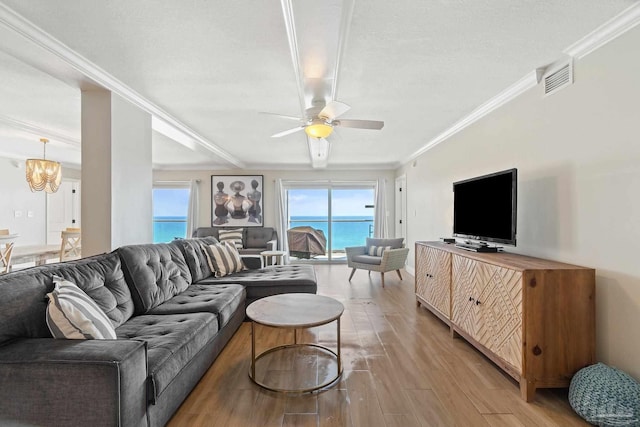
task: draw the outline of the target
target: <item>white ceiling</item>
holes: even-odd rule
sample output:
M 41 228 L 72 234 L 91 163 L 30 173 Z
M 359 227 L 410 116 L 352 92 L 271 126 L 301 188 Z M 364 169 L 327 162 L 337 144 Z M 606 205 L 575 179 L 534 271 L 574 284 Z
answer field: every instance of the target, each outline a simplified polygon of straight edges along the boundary
M 393 168 L 473 110 L 533 70 L 560 59 L 563 50 L 637 1 L 627 0 L 532 0 L 515 2 L 508 0 L 412 0 L 391 2 L 387 0 L 330 0 L 321 2 L 308 0 L 239 0 L 232 2 L 193 0 L 169 1 L 3 0 L 0 9 L 11 10 L 141 96 L 200 141 L 178 143 L 158 132 L 153 132 L 153 163 L 157 168 L 230 168 L 238 166 L 257 169 L 310 168 L 309 152 L 303 131 L 276 140 L 269 135 L 295 126 L 295 122 L 258 112 L 272 112 L 300 117 L 310 100 L 299 92 L 308 91 L 309 78 L 321 77 L 326 84 L 325 102 L 334 90 L 335 98 L 353 107 L 342 118 L 384 120 L 386 126 L 380 131 L 339 128 L 329 139 L 332 144 L 328 168 Z M 92 83 L 65 60 L 54 57 L 0 21 L 0 156 L 22 158 L 41 154 L 40 135 L 52 139 L 46 155 L 69 164 L 80 164 L 80 88 Z M 282 11 L 292 10 L 301 73 L 297 77 Z

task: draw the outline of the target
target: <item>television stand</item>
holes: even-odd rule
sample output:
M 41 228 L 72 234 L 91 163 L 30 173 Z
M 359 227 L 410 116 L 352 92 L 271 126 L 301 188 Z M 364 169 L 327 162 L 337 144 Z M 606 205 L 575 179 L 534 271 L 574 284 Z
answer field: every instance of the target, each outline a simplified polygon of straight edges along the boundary
M 488 246 L 487 244 L 466 242 L 464 243 L 456 243 L 455 246 L 461 249 L 474 252 L 489 253 L 498 253 L 501 247 L 494 246 Z

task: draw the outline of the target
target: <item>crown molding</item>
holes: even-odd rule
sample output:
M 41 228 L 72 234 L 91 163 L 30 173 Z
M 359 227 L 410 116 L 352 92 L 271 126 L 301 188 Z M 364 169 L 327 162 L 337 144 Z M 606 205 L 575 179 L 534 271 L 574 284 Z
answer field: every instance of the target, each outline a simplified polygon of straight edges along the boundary
M 147 99 L 139 93 L 102 69 L 29 21 L 4 4 L 0 3 L 0 23 L 11 30 L 58 58 L 75 70 L 92 80 L 99 85 L 114 93 L 172 127 L 186 135 L 204 148 L 236 167 L 244 167 L 244 163 L 214 144 Z
M 51 141 L 61 142 L 79 150 L 81 146 L 81 142 L 80 139 L 75 138 L 59 133 L 50 130 L 34 124 L 17 120 L 0 114 L 0 125 L 4 125 L 21 131 L 35 135 L 35 136 L 47 138 Z
M 430 141 L 420 149 L 401 162 L 401 164 L 407 164 L 427 151 L 433 148 L 474 123 L 526 91 L 536 86 L 538 82 L 536 72 L 534 70 L 512 85 L 474 110 L 468 115 L 440 134 Z
M 577 59 L 581 59 L 606 44 L 630 30 L 640 23 L 640 3 L 635 3 L 616 16 L 609 20 L 589 34 L 567 48 L 562 52 Z
M 471 113 L 437 136 L 407 158 L 400 162 L 400 167 L 409 163 L 427 151 L 436 146 L 508 102 L 514 99 L 524 92 L 538 84 L 547 68 L 539 68 L 529 73 L 517 82 L 483 104 Z M 607 43 L 630 30 L 640 23 L 640 1 L 623 11 L 602 25 L 592 32 L 564 50 L 563 53 L 576 59 L 581 59 Z

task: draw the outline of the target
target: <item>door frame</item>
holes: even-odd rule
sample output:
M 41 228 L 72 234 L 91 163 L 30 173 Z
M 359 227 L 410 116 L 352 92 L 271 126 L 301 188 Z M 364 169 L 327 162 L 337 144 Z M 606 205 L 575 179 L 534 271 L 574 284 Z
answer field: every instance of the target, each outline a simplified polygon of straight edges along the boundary
M 406 175 L 402 175 L 395 178 L 395 223 L 394 232 L 396 238 L 403 237 L 406 243 L 407 233 L 407 190 Z

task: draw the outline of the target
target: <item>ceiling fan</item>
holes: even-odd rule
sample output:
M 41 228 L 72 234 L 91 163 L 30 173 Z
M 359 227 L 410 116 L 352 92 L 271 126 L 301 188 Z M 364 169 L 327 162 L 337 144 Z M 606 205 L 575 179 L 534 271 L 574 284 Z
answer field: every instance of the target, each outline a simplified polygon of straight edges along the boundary
M 336 119 L 347 111 L 352 107 L 339 101 L 330 101 L 316 114 L 318 107 L 307 109 L 307 117 L 298 117 L 283 115 L 272 113 L 262 113 L 299 121 L 301 124 L 297 127 L 274 134 L 272 137 L 276 138 L 281 137 L 303 130 L 312 138 L 327 138 L 333 131 L 333 127 L 339 127 L 378 130 L 383 129 L 384 121 L 345 119 Z

